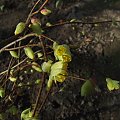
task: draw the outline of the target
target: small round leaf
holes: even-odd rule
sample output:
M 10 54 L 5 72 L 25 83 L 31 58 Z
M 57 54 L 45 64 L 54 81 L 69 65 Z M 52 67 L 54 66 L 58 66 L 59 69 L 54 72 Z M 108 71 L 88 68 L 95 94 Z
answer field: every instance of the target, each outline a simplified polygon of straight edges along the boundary
M 0 96 L 1 98 L 5 96 L 5 90 L 2 88 L 0 88 Z
M 50 71 L 51 66 L 53 61 L 49 60 L 48 62 L 43 62 L 42 66 L 42 70 L 45 72 L 49 73 Z
M 15 35 L 22 33 L 25 28 L 25 23 L 21 22 L 16 26 L 15 33 L 14 31 Z
M 15 82 L 16 82 L 17 78 L 11 76 L 9 77 L 10 81 Z
M 93 92 L 94 88 L 94 87 L 91 81 L 89 80 L 88 80 L 82 85 L 81 90 L 81 96 L 87 96 L 91 94 Z
M 29 47 L 25 47 L 27 48 L 24 48 L 25 54 L 29 57 L 27 58 L 34 59 L 34 54 L 33 50 Z
M 16 51 L 10 51 L 11 56 L 15 58 L 19 58 L 19 57 Z
M 42 70 L 38 63 L 34 62 L 32 64 L 32 68 L 37 71 L 40 72 L 42 72 Z

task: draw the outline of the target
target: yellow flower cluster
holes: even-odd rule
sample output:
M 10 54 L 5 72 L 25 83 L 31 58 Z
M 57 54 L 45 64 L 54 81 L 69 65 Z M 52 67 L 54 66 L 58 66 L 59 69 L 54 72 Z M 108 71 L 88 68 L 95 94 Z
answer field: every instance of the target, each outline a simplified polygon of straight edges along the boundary
M 64 63 L 63 61 L 59 61 L 57 62 L 52 65 L 50 74 L 49 79 L 51 79 L 55 81 L 55 82 L 58 81 L 59 82 L 63 82 L 65 79 L 67 75 L 67 69 L 68 63 Z
M 116 90 L 120 88 L 119 82 L 120 83 L 119 81 L 113 80 L 110 78 L 106 78 L 107 86 L 107 88 L 111 91 L 112 90 Z
M 65 45 L 60 45 L 56 46 L 54 51 L 54 55 L 56 59 L 56 60 L 60 60 L 64 62 L 70 62 L 71 60 L 71 53 L 69 47 L 70 46 L 68 46 L 64 44 Z
M 57 60 L 59 60 L 53 64 L 52 65 L 50 71 L 49 79 L 47 85 L 48 89 L 52 87 L 51 86 L 54 80 L 54 82 L 64 82 L 65 78 L 66 80 L 67 74 L 67 68 L 68 64 L 71 60 L 72 59 L 71 57 L 71 53 L 69 48 L 70 47 L 64 44 L 65 45 L 59 45 L 56 43 L 53 44 L 54 55 L 56 59 Z

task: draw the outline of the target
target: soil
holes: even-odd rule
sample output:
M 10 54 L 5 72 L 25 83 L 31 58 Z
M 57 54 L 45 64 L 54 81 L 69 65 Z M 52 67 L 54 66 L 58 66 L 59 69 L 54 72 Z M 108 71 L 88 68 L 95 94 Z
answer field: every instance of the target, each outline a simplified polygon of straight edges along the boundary
M 75 44 L 79 46 L 77 49 L 71 49 L 73 58 L 72 62 L 70 63 L 69 72 L 69 76 L 78 76 L 84 78 L 90 78 L 94 80 L 97 84 L 99 89 L 92 95 L 88 97 L 81 97 L 80 92 L 80 88 L 83 82 L 79 80 L 67 77 L 69 78 L 59 87 L 65 89 L 55 92 L 49 97 L 43 110 L 41 114 L 40 120 L 102 120 L 120 120 L 120 90 L 109 92 L 106 87 L 106 83 L 105 79 L 108 77 L 116 80 L 120 80 L 120 51 L 120 23 L 114 24 L 108 22 L 100 24 L 83 24 L 85 25 L 77 24 L 67 24 L 51 28 L 46 31 L 46 35 L 55 40 L 61 43 L 65 43 L 69 45 L 73 45 Z M 74 19 L 80 20 L 86 22 L 103 21 L 116 20 L 120 21 L 120 1 L 118 0 L 65 0 L 59 8 L 55 9 L 55 0 L 50 0 L 47 6 L 48 8 L 52 9 L 52 13 L 49 17 L 40 18 L 43 25 L 43 27 L 47 21 L 53 24 L 59 21 L 65 21 L 69 20 Z M 25 21 L 32 7 L 36 0 L 16 0 L 0 0 L 0 6 L 1 6 L 4 5 L 3 10 L 0 8 L 0 47 L 4 46 L 2 45 L 3 41 L 8 38 L 14 35 L 14 30 L 17 24 L 21 21 Z M 6 53 L 0 55 L 0 60 L 1 66 L 0 71 L 7 69 L 9 59 Z M 23 103 L 23 110 L 29 106 L 29 103 Z M 16 120 L 16 118 L 11 118 Z

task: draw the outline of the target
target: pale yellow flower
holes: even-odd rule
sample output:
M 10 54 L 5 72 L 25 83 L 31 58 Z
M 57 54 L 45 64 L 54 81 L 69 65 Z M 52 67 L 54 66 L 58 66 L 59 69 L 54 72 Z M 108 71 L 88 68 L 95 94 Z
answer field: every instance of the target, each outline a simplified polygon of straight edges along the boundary
M 66 62 L 70 62 L 71 60 L 71 53 L 69 47 L 70 46 L 68 46 L 64 44 L 65 45 L 57 45 L 54 50 L 54 55 L 56 59 L 56 60 L 60 60 Z

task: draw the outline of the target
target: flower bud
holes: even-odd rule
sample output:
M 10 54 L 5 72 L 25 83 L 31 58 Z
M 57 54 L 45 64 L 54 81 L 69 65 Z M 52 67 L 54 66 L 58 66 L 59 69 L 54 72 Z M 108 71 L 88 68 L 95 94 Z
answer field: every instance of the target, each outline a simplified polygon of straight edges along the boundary
M 45 15 L 45 16 L 50 14 L 51 12 L 51 10 L 45 8 L 40 11 L 41 13 L 41 14 Z

